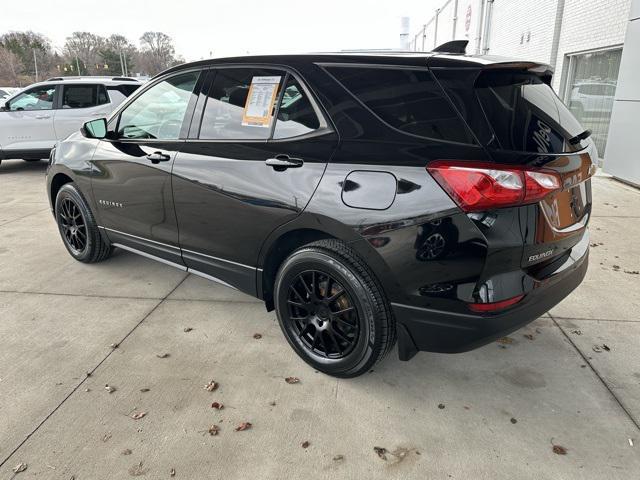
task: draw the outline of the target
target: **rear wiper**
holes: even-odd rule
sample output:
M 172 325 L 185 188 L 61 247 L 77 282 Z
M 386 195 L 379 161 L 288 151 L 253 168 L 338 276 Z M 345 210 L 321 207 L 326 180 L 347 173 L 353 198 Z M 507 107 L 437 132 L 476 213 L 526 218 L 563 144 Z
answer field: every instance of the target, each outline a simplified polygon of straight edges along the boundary
M 587 139 L 591 134 L 591 130 L 588 129 L 568 140 L 568 142 L 572 145 L 578 144 L 581 140 Z

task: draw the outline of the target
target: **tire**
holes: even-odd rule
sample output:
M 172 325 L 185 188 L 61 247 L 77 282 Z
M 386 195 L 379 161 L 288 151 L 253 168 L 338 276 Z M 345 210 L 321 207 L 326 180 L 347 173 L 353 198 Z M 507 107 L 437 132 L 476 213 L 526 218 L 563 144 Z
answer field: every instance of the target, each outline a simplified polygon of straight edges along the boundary
M 342 378 L 356 377 L 368 371 L 389 353 L 396 341 L 395 321 L 380 284 L 365 263 L 345 243 L 335 240 L 322 240 L 307 245 L 293 252 L 281 265 L 276 276 L 274 296 L 277 316 L 282 330 L 288 342 L 300 357 L 312 367 L 329 375 Z
M 112 248 L 101 236 L 93 215 L 81 192 L 74 183 L 67 183 L 61 187 L 56 197 L 55 204 L 55 219 L 64 244 L 71 256 L 77 260 L 86 263 L 95 263 L 106 259 L 111 254 Z

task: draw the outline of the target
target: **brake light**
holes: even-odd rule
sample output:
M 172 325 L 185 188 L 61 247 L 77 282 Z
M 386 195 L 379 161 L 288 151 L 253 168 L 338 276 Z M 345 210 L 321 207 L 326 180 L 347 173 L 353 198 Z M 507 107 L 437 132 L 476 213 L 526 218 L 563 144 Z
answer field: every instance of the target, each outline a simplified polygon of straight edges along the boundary
M 538 202 L 551 193 L 561 188 L 561 178 L 556 172 L 532 168 L 481 162 L 468 162 L 439 160 L 428 165 L 427 169 L 441 186 L 465 212 L 479 211 L 510 206 L 523 205 Z
M 509 299 L 497 302 L 489 303 L 473 303 L 467 304 L 469 309 L 475 312 L 484 313 L 493 312 L 505 309 L 517 303 L 523 299 L 525 295 L 519 295 Z

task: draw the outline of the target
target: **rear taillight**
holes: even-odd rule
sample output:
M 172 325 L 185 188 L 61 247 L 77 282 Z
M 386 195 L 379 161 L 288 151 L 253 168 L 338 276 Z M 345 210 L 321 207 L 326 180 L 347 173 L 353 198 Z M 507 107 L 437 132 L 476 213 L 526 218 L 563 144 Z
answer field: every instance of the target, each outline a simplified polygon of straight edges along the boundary
M 557 173 L 545 170 L 482 162 L 468 162 L 439 160 L 428 165 L 427 169 L 438 183 L 456 202 L 466 212 L 479 211 L 510 206 L 522 205 L 538 202 L 549 194 L 561 188 L 561 179 Z
M 468 308 L 474 312 L 483 313 L 496 312 L 510 307 L 516 304 L 521 301 L 524 297 L 524 295 L 520 295 L 501 301 L 490 303 L 471 303 L 467 304 Z

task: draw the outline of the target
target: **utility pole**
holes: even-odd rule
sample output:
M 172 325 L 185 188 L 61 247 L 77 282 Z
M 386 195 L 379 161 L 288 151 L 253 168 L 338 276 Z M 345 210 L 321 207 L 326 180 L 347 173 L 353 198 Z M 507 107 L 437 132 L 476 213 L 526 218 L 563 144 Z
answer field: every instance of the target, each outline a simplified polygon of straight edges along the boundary
M 38 70 L 36 53 L 36 49 L 33 49 L 33 55 L 35 71 L 35 82 L 38 82 Z
M 124 72 L 125 70 L 124 76 L 128 76 L 128 69 L 127 65 L 126 52 L 122 51 L 123 60 L 124 68 Z
M 78 75 L 79 76 L 81 75 L 77 53 L 75 55 L 76 64 Z

